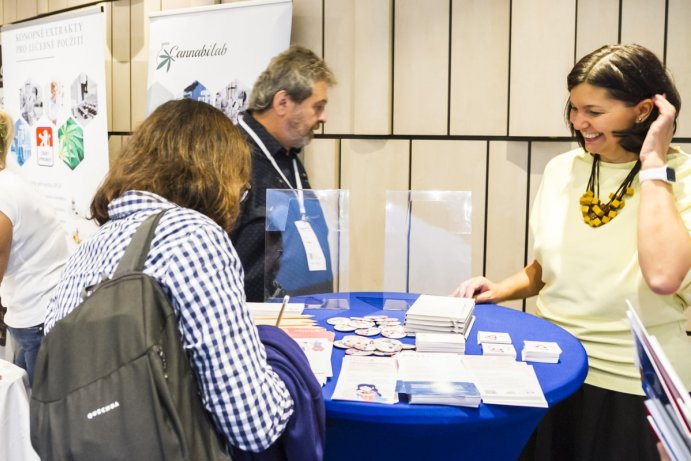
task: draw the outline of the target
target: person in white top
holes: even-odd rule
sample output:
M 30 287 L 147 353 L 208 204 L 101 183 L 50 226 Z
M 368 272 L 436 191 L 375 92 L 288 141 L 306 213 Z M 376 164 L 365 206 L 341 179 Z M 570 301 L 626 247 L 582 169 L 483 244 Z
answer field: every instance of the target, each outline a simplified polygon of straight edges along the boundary
M 6 159 L 13 136 L 13 122 L 11 116 L 0 110 L 0 297 L 7 310 L 4 320 L 9 332 L 16 344 L 15 363 L 27 371 L 31 383 L 33 376 L 33 367 L 43 335 L 43 325 L 47 304 L 60 276 L 69 253 L 68 241 L 64 230 L 43 197 L 27 182 L 17 174 L 6 169 Z

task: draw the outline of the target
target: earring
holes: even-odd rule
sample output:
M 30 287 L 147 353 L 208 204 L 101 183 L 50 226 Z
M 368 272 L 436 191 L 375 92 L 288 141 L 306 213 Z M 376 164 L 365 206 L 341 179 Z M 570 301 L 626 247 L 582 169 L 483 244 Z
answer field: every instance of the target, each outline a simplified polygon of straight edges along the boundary
M 639 117 L 636 121 L 636 123 L 640 124 L 641 123 L 645 120 L 644 119 L 643 117 Z

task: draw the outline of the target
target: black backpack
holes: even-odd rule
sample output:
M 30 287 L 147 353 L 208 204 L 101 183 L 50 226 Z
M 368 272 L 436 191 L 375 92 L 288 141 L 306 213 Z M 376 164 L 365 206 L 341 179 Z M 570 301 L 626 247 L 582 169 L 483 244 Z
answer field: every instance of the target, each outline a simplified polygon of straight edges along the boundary
M 88 297 L 68 315 L 57 323 L 43 341 L 37 357 L 30 407 L 32 444 L 43 461 L 58 460 L 128 460 L 186 460 L 193 461 L 229 459 L 208 413 L 203 406 L 187 354 L 183 349 L 174 312 L 167 297 L 155 279 L 142 272 L 156 226 L 164 211 L 148 217 L 138 228 L 112 278 L 99 283 Z

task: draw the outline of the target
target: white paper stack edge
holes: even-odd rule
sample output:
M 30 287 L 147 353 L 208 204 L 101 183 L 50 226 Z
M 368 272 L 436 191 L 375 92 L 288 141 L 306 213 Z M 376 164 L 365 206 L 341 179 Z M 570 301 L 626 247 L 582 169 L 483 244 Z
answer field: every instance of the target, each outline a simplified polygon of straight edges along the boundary
M 558 363 L 562 351 L 558 344 L 555 342 L 531 341 L 525 340 L 522 352 L 522 360 L 524 361 L 548 363 Z
M 416 334 L 420 332 L 453 333 L 457 333 L 467 336 L 474 320 L 473 314 L 475 303 L 474 299 L 427 295 L 420 295 L 407 312 L 405 320 L 405 330 L 410 333 Z
M 513 345 L 511 344 L 486 343 L 482 343 L 483 355 L 489 356 L 490 355 L 505 356 L 509 356 L 515 359 L 517 354 L 515 349 Z
M 416 350 L 419 352 L 446 352 L 451 353 L 464 354 L 465 350 L 465 338 L 463 334 L 449 333 L 442 333 L 420 332 L 416 334 Z

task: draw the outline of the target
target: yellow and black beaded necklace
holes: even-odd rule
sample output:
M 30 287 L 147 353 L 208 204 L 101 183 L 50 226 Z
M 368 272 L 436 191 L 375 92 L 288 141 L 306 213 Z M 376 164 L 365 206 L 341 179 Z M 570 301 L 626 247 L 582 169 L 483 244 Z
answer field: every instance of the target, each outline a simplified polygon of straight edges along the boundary
M 633 196 L 634 192 L 631 186 L 634 178 L 641 168 L 640 160 L 637 161 L 618 189 L 614 192 L 609 194 L 609 201 L 605 203 L 599 200 L 599 172 L 600 154 L 593 154 L 593 162 L 590 176 L 586 191 L 581 197 L 580 202 L 583 218 L 585 223 L 592 227 L 599 227 L 609 222 L 616 217 L 618 213 L 625 204 L 624 195 Z

